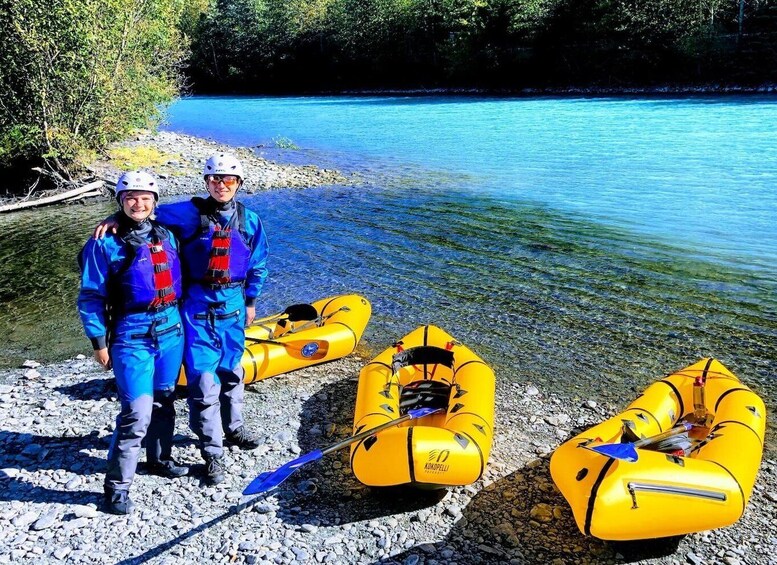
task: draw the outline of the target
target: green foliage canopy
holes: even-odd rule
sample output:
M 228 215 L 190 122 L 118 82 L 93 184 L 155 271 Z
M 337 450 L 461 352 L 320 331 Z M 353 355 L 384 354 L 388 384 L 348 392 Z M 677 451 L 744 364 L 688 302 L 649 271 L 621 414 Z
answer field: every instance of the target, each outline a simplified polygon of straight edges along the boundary
M 7 167 L 18 162 L 43 163 L 51 169 L 67 175 L 109 142 L 124 137 L 135 127 L 147 125 L 159 116 L 160 107 L 177 93 L 181 83 L 180 66 L 186 51 L 178 26 L 185 0 L 15 0 L 0 5 L 0 18 L 4 23 L 0 39 L 0 166 Z
M 324 88 L 469 86 L 518 88 L 527 86 L 620 85 L 722 80 L 731 83 L 769 80 L 777 69 L 777 2 L 773 0 L 213 0 L 193 34 L 195 47 L 190 62 L 191 76 L 198 89 L 213 91 L 319 90 Z

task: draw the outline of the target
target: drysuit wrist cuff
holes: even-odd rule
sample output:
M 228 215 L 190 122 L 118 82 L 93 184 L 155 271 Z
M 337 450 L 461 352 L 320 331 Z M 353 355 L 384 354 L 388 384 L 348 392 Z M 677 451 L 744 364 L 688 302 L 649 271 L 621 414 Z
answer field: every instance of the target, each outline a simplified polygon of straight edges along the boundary
M 107 343 L 105 334 L 104 336 L 99 336 L 91 338 L 90 339 L 93 349 L 96 351 L 107 348 Z

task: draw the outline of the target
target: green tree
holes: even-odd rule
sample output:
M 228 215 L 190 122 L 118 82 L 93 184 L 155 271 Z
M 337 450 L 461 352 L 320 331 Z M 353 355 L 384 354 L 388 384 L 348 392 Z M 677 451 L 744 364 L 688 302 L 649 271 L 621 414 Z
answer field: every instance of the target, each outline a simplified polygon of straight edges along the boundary
M 68 177 L 107 143 L 125 136 L 135 127 L 148 125 L 159 116 L 160 107 L 177 93 L 180 82 L 180 65 L 185 49 L 178 26 L 184 0 L 16 0 L 0 5 L 0 18 L 4 23 L 0 45 L 0 167 L 37 162 Z
M 208 91 L 229 91 L 248 90 L 259 85 L 274 51 L 278 49 L 276 40 L 271 37 L 269 26 L 272 21 L 269 15 L 271 0 L 214 0 L 207 11 L 200 17 L 191 47 L 190 74 L 197 88 Z

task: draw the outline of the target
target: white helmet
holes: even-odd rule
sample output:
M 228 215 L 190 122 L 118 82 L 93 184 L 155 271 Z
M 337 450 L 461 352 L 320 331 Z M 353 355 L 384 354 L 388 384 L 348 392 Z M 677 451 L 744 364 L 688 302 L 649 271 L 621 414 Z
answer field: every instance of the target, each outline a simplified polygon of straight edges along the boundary
M 203 171 L 203 176 L 212 175 L 233 175 L 238 176 L 243 181 L 244 175 L 242 166 L 239 160 L 229 153 L 219 153 L 211 156 L 207 159 Z
M 129 191 L 144 191 L 153 193 L 156 201 L 159 199 L 159 193 L 157 181 L 152 175 L 143 171 L 137 170 L 123 173 L 117 181 L 115 195 L 117 200 L 121 205 L 121 193 Z

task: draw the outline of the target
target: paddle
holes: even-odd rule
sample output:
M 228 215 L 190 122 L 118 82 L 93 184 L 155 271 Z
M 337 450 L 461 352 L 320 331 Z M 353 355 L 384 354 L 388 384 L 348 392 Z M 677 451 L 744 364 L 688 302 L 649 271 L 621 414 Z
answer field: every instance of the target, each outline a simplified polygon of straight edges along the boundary
M 255 343 L 262 343 L 278 345 L 285 347 L 288 353 L 295 358 L 305 360 L 319 360 L 327 356 L 329 342 L 325 340 L 306 340 L 284 341 L 279 341 L 268 339 L 257 338 L 246 336 L 245 340 Z
M 582 447 L 611 458 L 635 463 L 638 459 L 638 453 L 635 449 L 659 442 L 667 438 L 687 432 L 694 427 L 694 424 L 685 422 L 662 433 L 632 442 L 626 443 L 609 443 L 594 445 L 583 445 Z
M 274 471 L 262 473 L 251 482 L 243 491 L 243 495 L 251 495 L 265 492 L 279 485 L 298 469 L 307 463 L 317 460 L 328 454 L 348 446 L 363 439 L 374 435 L 386 429 L 410 420 L 424 417 L 439 412 L 442 408 L 429 408 L 425 407 L 407 411 L 406 415 L 357 434 L 323 449 L 314 451 L 303 455 L 283 465 Z

